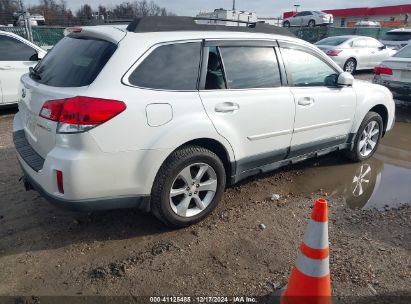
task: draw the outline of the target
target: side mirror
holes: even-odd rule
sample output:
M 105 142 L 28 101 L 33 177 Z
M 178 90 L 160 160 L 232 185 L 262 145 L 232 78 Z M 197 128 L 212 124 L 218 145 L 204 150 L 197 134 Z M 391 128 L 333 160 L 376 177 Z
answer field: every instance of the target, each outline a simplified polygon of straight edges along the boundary
M 338 86 L 351 86 L 353 85 L 354 79 L 353 75 L 347 72 L 343 72 L 338 76 L 337 83 Z
M 38 52 L 37 55 L 38 60 L 42 60 L 44 58 L 45 54 L 42 52 Z
M 44 54 L 42 52 L 38 52 L 34 54 L 28 59 L 31 61 L 39 61 L 44 58 Z
M 387 47 L 388 46 L 384 45 L 378 48 L 381 50 L 387 49 Z

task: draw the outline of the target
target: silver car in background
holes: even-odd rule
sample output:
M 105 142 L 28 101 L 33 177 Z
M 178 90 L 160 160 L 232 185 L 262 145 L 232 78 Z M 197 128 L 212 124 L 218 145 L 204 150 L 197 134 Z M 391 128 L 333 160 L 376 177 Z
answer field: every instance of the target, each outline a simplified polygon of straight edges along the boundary
M 411 44 L 411 29 L 409 28 L 402 28 L 400 29 L 395 29 L 388 32 L 384 35 L 381 42 L 389 48 L 396 50 L 398 50 L 406 46 L 407 45 Z
M 411 96 L 411 44 L 398 51 L 395 55 L 388 59 L 382 62 L 379 66 L 375 67 L 374 71 L 375 75 L 373 81 L 374 83 L 386 86 L 391 90 L 396 97 L 403 99 L 402 97 L 407 97 L 408 100 Z
M 318 25 L 328 25 L 333 24 L 334 20 L 333 19 L 333 15 L 318 11 L 302 11 L 291 17 L 287 18 L 283 21 L 283 27 L 302 26 L 314 27 Z
M 396 51 L 388 48 L 376 39 L 370 37 L 349 35 L 345 36 L 337 36 L 326 38 L 314 44 L 324 52 L 338 64 L 344 71 L 352 73 L 358 70 L 368 69 L 372 69 L 386 59 L 392 56 Z

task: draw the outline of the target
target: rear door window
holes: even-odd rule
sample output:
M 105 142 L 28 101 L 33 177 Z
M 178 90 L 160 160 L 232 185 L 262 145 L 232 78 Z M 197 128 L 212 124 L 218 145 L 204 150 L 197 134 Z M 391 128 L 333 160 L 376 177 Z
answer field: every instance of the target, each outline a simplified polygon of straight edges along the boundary
M 36 50 L 24 43 L 14 38 L 4 35 L 0 35 L 0 61 L 28 61 L 33 60 L 33 55 L 37 54 Z
M 117 48 L 116 44 L 103 40 L 88 38 L 77 38 L 65 37 L 58 43 L 52 49 L 39 64 L 36 68 L 38 75 L 34 80 L 43 84 L 56 87 L 78 87 L 90 85 L 98 75 L 111 57 Z
M 226 85 L 224 72 L 222 63 L 219 50 L 214 46 L 209 48 L 209 52 L 207 70 L 205 88 L 207 90 L 226 89 Z
M 273 47 L 220 47 L 220 51 L 226 76 L 227 86 L 230 89 L 263 88 L 269 88 L 281 86 L 281 78 L 277 58 Z
M 170 44 L 158 47 L 151 53 L 144 60 L 132 73 L 129 78 L 129 83 L 133 85 L 145 88 L 168 90 L 196 90 L 199 72 L 201 52 L 201 43 L 197 42 L 188 43 Z
M 369 48 L 373 48 L 375 49 L 380 48 L 384 45 L 382 44 L 377 40 L 373 39 L 367 39 L 367 45 Z
M 368 42 L 367 39 L 364 39 L 360 38 L 362 39 L 357 39 L 353 41 L 353 47 L 356 48 L 369 48 Z

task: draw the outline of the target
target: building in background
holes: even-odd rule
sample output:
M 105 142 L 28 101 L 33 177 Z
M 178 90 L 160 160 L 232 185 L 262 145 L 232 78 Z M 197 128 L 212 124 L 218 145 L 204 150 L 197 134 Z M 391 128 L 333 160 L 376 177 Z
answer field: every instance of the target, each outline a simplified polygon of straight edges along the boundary
M 246 22 L 254 23 L 258 21 L 256 13 L 236 10 L 227 10 L 220 8 L 221 9 L 216 9 L 212 12 L 201 12 L 195 17 L 200 17 L 212 19 L 217 19 L 236 20 L 245 22 L 241 23 L 226 21 L 216 20 L 200 20 L 196 23 L 203 24 L 211 24 L 231 26 L 246 26 Z
M 411 4 L 405 4 L 407 5 L 402 5 L 378 7 L 374 7 L 352 8 L 344 9 L 322 10 L 325 12 L 334 15 L 334 27 L 355 27 L 356 22 L 365 21 L 375 21 L 380 23 L 382 27 L 398 27 L 411 26 Z M 286 18 L 293 16 L 297 12 L 285 12 L 283 17 Z

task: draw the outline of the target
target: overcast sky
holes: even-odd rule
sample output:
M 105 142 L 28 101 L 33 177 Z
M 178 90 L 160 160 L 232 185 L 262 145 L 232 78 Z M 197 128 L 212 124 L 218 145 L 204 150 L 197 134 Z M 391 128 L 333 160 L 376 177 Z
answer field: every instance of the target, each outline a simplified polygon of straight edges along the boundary
M 236 0 L 237 9 L 246 10 L 255 12 L 260 16 L 266 16 L 278 17 L 285 11 L 293 10 L 293 4 L 301 4 L 301 9 L 314 10 L 321 10 L 339 8 L 365 7 L 406 4 L 411 4 L 411 0 L 322 0 L 295 0 L 291 1 L 283 0 Z M 195 16 L 199 11 L 211 11 L 217 8 L 232 8 L 232 0 L 155 0 L 156 3 L 179 15 Z M 100 3 L 109 6 L 113 3 L 132 2 L 134 0 L 66 0 L 69 7 L 74 11 L 84 4 L 89 4 L 95 9 Z M 25 4 L 37 4 L 39 0 L 25 0 Z

